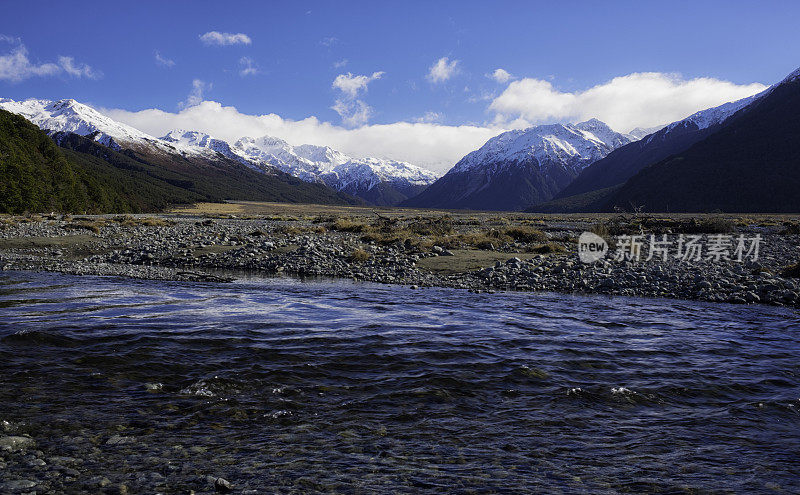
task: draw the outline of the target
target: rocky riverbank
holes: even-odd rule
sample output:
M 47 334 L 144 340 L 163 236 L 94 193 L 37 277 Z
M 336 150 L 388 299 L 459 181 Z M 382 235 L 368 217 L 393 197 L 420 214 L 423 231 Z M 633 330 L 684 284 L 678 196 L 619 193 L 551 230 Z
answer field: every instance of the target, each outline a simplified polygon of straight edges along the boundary
M 598 230 L 613 244 L 614 234 L 607 231 L 610 224 L 621 233 L 619 219 L 574 219 L 515 216 L 474 217 L 445 215 L 388 217 L 377 213 L 351 217 L 317 215 L 209 218 L 195 215 L 144 217 L 5 217 L 0 232 L 0 268 L 7 270 L 43 270 L 69 273 L 174 280 L 222 282 L 231 278 L 230 272 L 246 272 L 270 276 L 333 277 L 421 287 L 439 286 L 477 291 L 542 291 L 651 297 L 664 297 L 732 303 L 754 303 L 800 306 L 800 281 L 787 268 L 799 260 L 800 236 L 790 222 L 726 220 L 730 235 L 761 236 L 758 259 L 684 261 L 671 256 L 666 260 L 614 260 L 612 255 L 591 264 L 579 262 L 576 239 L 583 230 Z M 648 226 L 676 243 L 681 224 L 669 219 L 645 222 L 628 219 L 625 228 L 636 227 L 646 237 Z M 702 224 L 694 223 L 695 231 L 702 231 Z M 719 232 L 719 223 L 709 225 Z

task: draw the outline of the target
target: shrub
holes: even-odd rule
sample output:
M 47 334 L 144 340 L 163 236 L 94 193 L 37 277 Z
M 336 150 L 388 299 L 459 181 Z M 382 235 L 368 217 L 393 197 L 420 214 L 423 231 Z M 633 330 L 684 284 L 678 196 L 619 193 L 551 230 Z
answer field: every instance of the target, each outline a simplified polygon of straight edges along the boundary
M 548 240 L 547 236 L 543 231 L 526 226 L 521 226 L 517 227 L 512 227 L 505 230 L 505 234 L 518 242 L 532 243 L 533 242 L 544 242 Z
M 404 242 L 408 237 L 409 232 L 401 231 L 391 233 L 375 232 L 368 232 L 361 236 L 361 241 L 368 243 L 373 242 L 380 245 L 388 245 L 395 244 L 399 242 Z
M 354 262 L 362 263 L 370 259 L 371 255 L 366 251 L 360 248 L 353 250 L 349 257 L 350 260 Z
M 369 230 L 369 225 L 363 222 L 352 220 L 354 219 L 342 218 L 338 218 L 328 225 L 328 229 L 336 231 L 347 232 L 361 233 Z
M 735 224 L 733 221 L 719 217 L 714 217 L 701 220 L 694 219 L 678 224 L 673 229 L 673 233 L 698 234 L 702 233 L 707 234 L 719 234 L 732 233 L 736 231 Z
M 564 252 L 567 250 L 561 245 L 553 242 L 549 242 L 529 249 L 529 252 L 532 252 L 540 254 L 544 254 L 559 253 Z
M 87 230 L 91 231 L 95 233 L 99 233 L 103 223 L 98 221 L 91 222 L 87 222 L 76 222 L 65 224 L 64 228 L 68 230 Z
M 413 233 L 424 236 L 429 235 L 441 236 L 451 234 L 453 231 L 453 221 L 451 217 L 446 216 L 429 219 L 416 219 L 409 223 L 407 227 Z

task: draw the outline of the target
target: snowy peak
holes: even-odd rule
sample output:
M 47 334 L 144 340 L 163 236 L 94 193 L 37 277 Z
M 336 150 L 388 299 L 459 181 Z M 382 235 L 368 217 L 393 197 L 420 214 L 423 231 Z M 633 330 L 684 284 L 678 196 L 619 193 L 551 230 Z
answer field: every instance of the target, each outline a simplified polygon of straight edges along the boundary
M 228 143 L 222 140 L 216 139 L 207 134 L 196 131 L 174 130 L 159 138 L 160 140 L 178 145 L 180 149 L 190 152 L 196 152 L 209 151 L 219 153 L 229 158 L 238 159 L 239 158 L 232 150 Z
M 451 171 L 462 172 L 478 167 L 502 163 L 518 163 L 530 160 L 537 160 L 540 164 L 546 161 L 565 162 L 586 162 L 584 166 L 603 157 L 611 151 L 634 140 L 632 137 L 614 131 L 604 123 L 596 119 L 576 124 L 552 124 L 535 126 L 522 130 L 514 130 L 506 132 L 489 140 L 479 149 L 465 156 Z
M 403 182 L 412 185 L 427 185 L 436 180 L 437 176 L 432 172 L 404 162 L 374 158 L 353 158 L 327 146 L 305 145 L 293 146 L 280 139 L 268 136 L 258 138 L 246 137 L 238 140 L 232 147 L 233 152 L 244 159 L 262 166 L 274 167 L 307 181 L 321 181 L 338 190 L 357 184 L 361 187 L 370 189 L 381 182 Z
M 791 82 L 800 78 L 800 68 L 798 68 L 783 79 L 779 84 L 782 84 Z
M 312 162 L 334 164 L 343 164 L 352 160 L 352 158 L 326 146 L 320 146 L 305 144 L 292 148 L 295 154 Z
M 630 136 L 624 135 L 613 130 L 605 123 L 595 118 L 593 118 L 587 121 L 575 124 L 574 127 L 579 130 L 584 131 L 584 136 L 590 140 L 594 139 L 605 145 L 615 148 L 628 143 L 632 140 Z
M 135 150 L 158 151 L 169 154 L 192 155 L 213 159 L 221 155 L 263 172 L 279 169 L 308 182 L 321 182 L 337 190 L 359 195 L 368 192 L 380 184 L 387 183 L 406 197 L 435 181 L 437 177 L 434 173 L 403 162 L 373 158 L 353 158 L 326 146 L 307 145 L 293 146 L 280 139 L 269 136 L 257 138 L 244 137 L 232 144 L 202 132 L 182 129 L 170 131 L 159 139 L 105 116 L 91 107 L 71 99 L 57 100 L 30 99 L 23 101 L 0 99 L 0 108 L 21 115 L 51 135 L 62 132 L 81 135 L 117 150 L 127 148 Z
M 666 126 L 667 131 L 680 126 L 685 126 L 696 125 L 698 129 L 704 129 L 719 124 L 738 111 L 747 106 L 771 91 L 772 87 L 762 92 L 752 96 L 732 102 L 725 103 L 719 106 L 697 112 L 682 120 Z
M 778 83 L 771 86 L 758 94 L 732 102 L 728 102 L 718 106 L 697 112 L 682 120 L 678 121 L 665 127 L 669 130 L 681 126 L 688 126 L 694 124 L 700 129 L 704 129 L 721 123 L 740 110 L 769 94 L 778 86 L 797 80 L 800 76 L 800 68 L 798 68 Z
M 650 134 L 655 133 L 666 126 L 662 125 L 660 126 L 649 127 L 647 128 L 637 127 L 629 131 L 628 135 L 632 137 L 634 141 L 635 140 L 639 140 Z
M 266 171 L 277 169 L 308 182 L 319 182 L 337 190 L 364 197 L 377 186 L 385 182 L 399 191 L 409 192 L 415 188 L 424 187 L 434 182 L 438 176 L 432 172 L 404 162 L 374 158 L 354 158 L 329 147 L 306 144 L 293 146 L 281 139 L 272 136 L 252 137 L 243 137 L 230 144 L 202 132 L 179 129 L 171 131 L 161 138 L 165 142 L 175 144 L 195 152 L 211 150 L 237 160 L 257 170 Z
M 146 144 L 151 145 L 158 142 L 155 138 L 127 125 L 115 121 L 103 115 L 94 109 L 72 99 L 54 100 L 30 99 L 22 101 L 16 101 L 9 99 L 0 99 L 0 108 L 21 115 L 42 129 L 52 134 L 58 132 L 72 133 L 90 137 L 96 141 L 118 150 L 122 144 Z

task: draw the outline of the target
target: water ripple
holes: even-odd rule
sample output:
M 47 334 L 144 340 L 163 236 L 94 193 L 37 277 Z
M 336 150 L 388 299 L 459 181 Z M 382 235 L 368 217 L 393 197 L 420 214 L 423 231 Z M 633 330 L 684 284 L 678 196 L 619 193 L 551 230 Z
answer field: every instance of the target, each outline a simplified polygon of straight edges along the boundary
M 737 492 L 800 492 L 800 317 L 792 310 L 772 307 L 719 305 L 681 301 L 534 294 L 474 294 L 444 289 L 417 290 L 340 281 L 303 282 L 291 279 L 243 279 L 231 284 L 194 284 L 9 272 L 0 274 L 0 416 L 6 431 L 30 433 L 50 456 L 97 455 L 98 460 L 85 462 L 83 474 L 126 480 L 137 493 L 196 487 L 198 473 L 223 473 L 244 490 L 433 493 L 460 491 L 617 493 L 622 492 L 732 491 Z M 152 470 L 153 458 L 186 466 L 166 473 L 162 485 L 144 478 L 130 481 L 129 471 Z

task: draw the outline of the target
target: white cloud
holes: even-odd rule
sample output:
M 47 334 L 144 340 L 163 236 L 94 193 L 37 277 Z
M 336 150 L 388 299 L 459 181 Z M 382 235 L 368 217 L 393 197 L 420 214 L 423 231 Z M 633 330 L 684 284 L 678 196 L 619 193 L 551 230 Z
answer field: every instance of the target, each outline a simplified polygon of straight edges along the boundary
M 487 77 L 491 78 L 497 82 L 503 84 L 514 78 L 511 74 L 502 68 L 498 68 L 489 75 Z
M 250 115 L 238 112 L 236 108 L 211 101 L 204 101 L 175 113 L 152 109 L 135 112 L 115 109 L 101 109 L 106 115 L 153 135 L 160 136 L 173 129 L 179 128 L 198 130 L 232 142 L 246 135 L 256 137 L 267 135 L 278 137 L 294 145 L 305 144 L 327 145 L 356 157 L 372 156 L 407 161 L 441 173 L 445 172 L 467 153 L 483 145 L 486 141 L 505 129 L 470 125 L 450 126 L 431 123 L 396 122 L 391 124 L 367 125 L 352 129 L 321 121 L 314 117 L 297 120 L 285 119 L 276 114 Z
M 443 117 L 442 113 L 432 111 L 427 111 L 424 115 L 415 119 L 415 122 L 426 123 L 430 123 L 442 121 Z
M 210 83 L 207 83 L 199 79 L 194 79 L 192 83 L 192 89 L 184 102 L 179 103 L 179 108 L 190 108 L 198 105 L 203 101 L 204 93 L 210 90 L 214 86 Z
M 337 99 L 331 108 L 339 114 L 342 119 L 342 123 L 348 127 L 357 127 L 365 125 L 369 120 L 373 113 L 372 108 L 361 100 Z
M 103 75 L 86 64 L 75 63 L 74 58 L 72 57 L 61 56 L 59 59 L 59 63 L 65 72 L 69 75 L 80 78 L 81 77 L 86 77 L 92 79 L 98 79 Z
M 20 39 L 0 35 L 0 41 L 13 44 L 10 52 L 0 55 L 0 80 L 6 80 L 12 82 L 19 82 L 34 77 L 52 76 L 64 73 L 70 76 L 97 79 L 103 75 L 85 64 L 76 63 L 73 57 L 60 56 L 58 64 L 54 63 L 33 63 L 28 56 L 28 51 Z
M 174 61 L 161 55 L 157 50 L 155 53 L 155 59 L 157 64 L 161 66 L 168 67 L 172 67 L 176 64 L 175 63 Z
M 251 37 L 243 33 L 226 33 L 215 31 L 210 31 L 199 36 L 199 38 L 204 44 L 208 45 L 229 46 L 227 45 L 243 44 L 248 45 L 252 43 Z
M 459 60 L 454 60 L 450 61 L 448 57 L 442 57 L 430 67 L 426 78 L 433 83 L 437 83 L 446 81 L 458 73 L 458 68 Z
M 334 88 L 338 89 L 350 97 L 355 98 L 361 90 L 366 91 L 369 83 L 382 77 L 386 73 L 382 71 L 376 71 L 371 76 L 361 75 L 354 75 L 349 72 L 346 74 L 339 74 L 335 79 L 332 85 Z
M 527 78 L 512 82 L 505 91 L 492 101 L 488 109 L 495 113 L 495 125 L 521 126 L 551 121 L 579 121 L 595 117 L 621 131 L 627 131 L 635 127 L 654 127 L 682 119 L 697 111 L 753 95 L 765 89 L 765 85 L 758 83 L 740 85 L 727 81 L 710 78 L 685 79 L 677 74 L 652 73 L 634 73 L 616 78 L 583 91 L 560 92 L 549 81 Z
M 371 82 L 381 78 L 385 72 L 376 70 L 371 76 L 361 75 L 354 75 L 350 72 L 338 75 L 332 83 L 332 87 L 339 90 L 342 94 L 336 100 L 334 105 L 331 108 L 339 114 L 342 119 L 343 124 L 349 127 L 356 127 L 365 125 L 373 113 L 372 108 L 362 100 L 358 98 L 359 94 L 367 91 L 368 85 Z
M 239 61 L 240 69 L 239 74 L 243 77 L 250 75 L 254 75 L 260 73 L 257 67 L 252 59 L 248 57 L 242 57 Z
M 342 68 L 346 66 L 348 63 L 348 59 L 344 59 L 334 62 L 333 67 L 339 69 L 337 68 Z

